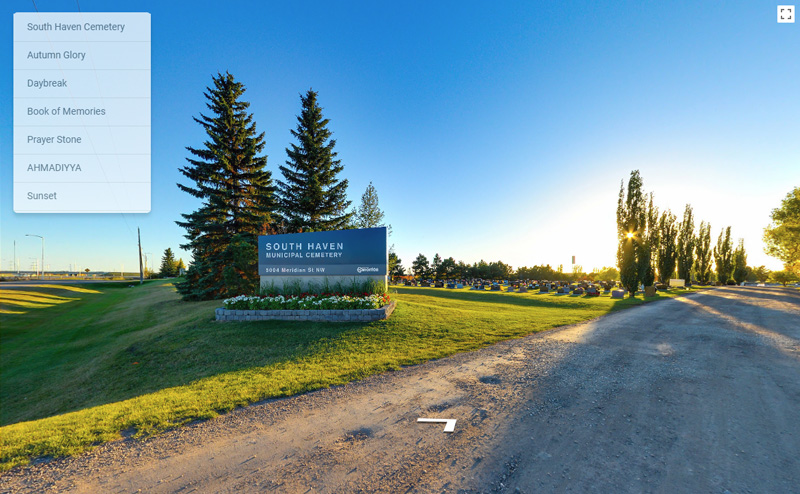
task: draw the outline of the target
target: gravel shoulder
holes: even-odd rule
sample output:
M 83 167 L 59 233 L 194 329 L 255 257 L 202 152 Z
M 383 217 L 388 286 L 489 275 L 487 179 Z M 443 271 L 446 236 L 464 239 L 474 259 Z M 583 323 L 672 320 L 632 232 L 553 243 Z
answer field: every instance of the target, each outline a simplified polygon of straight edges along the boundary
M 0 477 L 0 492 L 309 492 L 797 492 L 800 474 L 800 292 L 777 288 L 727 287 L 629 309 L 585 322 L 374 377 L 356 383 L 255 405 L 143 441 L 129 439 L 103 445 L 84 455 L 12 470 Z M 443 425 L 416 423 L 419 417 L 458 419 L 454 433 L 442 433 Z

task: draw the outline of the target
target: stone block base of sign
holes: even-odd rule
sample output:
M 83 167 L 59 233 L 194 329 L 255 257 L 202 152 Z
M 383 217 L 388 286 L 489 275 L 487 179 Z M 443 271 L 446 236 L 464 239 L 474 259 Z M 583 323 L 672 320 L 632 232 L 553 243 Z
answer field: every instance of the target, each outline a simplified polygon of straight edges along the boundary
M 332 310 L 241 310 L 218 308 L 215 313 L 217 321 L 253 321 L 276 320 L 303 321 L 332 322 L 367 322 L 387 319 L 392 313 L 396 306 L 396 302 L 392 302 L 378 309 Z

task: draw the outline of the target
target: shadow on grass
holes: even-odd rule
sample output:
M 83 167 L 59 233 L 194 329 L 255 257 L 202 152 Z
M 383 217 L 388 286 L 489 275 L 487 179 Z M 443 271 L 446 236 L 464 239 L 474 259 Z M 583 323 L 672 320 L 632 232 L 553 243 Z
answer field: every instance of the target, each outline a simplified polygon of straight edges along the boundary
M 62 303 L 73 302 L 90 293 L 96 294 L 101 292 L 94 290 L 89 290 L 77 287 L 54 285 L 5 285 L 0 288 L 0 314 L 6 314 L 21 315 L 33 310 L 47 309 Z
M 158 300 L 130 314 L 121 307 L 125 300 L 113 300 L 104 312 L 88 316 L 98 305 L 97 301 L 86 300 L 57 314 L 47 314 L 48 308 L 36 317 L 31 314 L 4 317 L 3 335 L 13 334 L 17 337 L 2 349 L 0 395 L 3 405 L 0 415 L 0 426 L 36 419 L 120 401 L 172 387 L 185 385 L 216 375 L 296 360 L 314 352 L 327 341 L 340 338 L 343 333 L 360 330 L 366 323 L 342 323 L 334 324 L 282 321 L 219 323 L 213 320 L 213 308 L 221 303 L 196 303 L 177 300 Z M 189 318 L 173 317 L 177 314 L 195 314 Z
M 513 308 L 574 310 L 591 310 L 601 314 L 644 303 L 642 299 L 611 299 L 607 297 L 572 297 L 540 296 L 536 293 L 516 294 L 417 288 L 397 290 L 413 304 L 417 295 L 442 300 L 404 319 L 402 308 L 390 322 L 358 323 L 335 323 L 272 321 L 219 323 L 213 320 L 213 310 L 221 302 L 183 302 L 168 282 L 154 282 L 141 288 L 117 284 L 92 285 L 91 293 L 82 293 L 79 300 L 24 315 L 3 315 L 0 396 L 4 405 L 0 411 L 0 424 L 5 425 L 120 401 L 172 387 L 185 385 L 216 375 L 297 361 L 324 354 L 331 348 L 344 345 L 358 354 L 395 338 L 405 344 L 409 341 L 452 337 L 453 331 L 460 331 L 459 341 L 471 341 L 485 332 L 486 318 L 493 318 L 492 305 L 511 307 L 504 315 L 508 324 L 524 326 L 526 320 L 538 315 L 527 312 L 516 318 Z M 482 311 L 485 316 L 461 323 L 456 327 L 433 320 L 438 312 L 450 314 L 464 309 Z M 47 290 L 62 288 L 49 286 L 40 290 L 44 299 Z M 521 329 L 515 329 L 507 337 L 519 336 Z
M 609 306 L 609 312 L 653 300 L 665 298 L 657 296 L 646 298 L 639 296 L 633 299 L 628 298 L 622 299 L 611 299 L 609 294 L 604 294 L 600 296 L 592 296 L 584 295 L 574 296 L 566 294 L 531 292 L 525 293 L 514 293 L 466 290 L 451 290 L 439 288 L 412 288 L 398 287 L 398 293 L 410 295 L 421 295 L 451 300 L 458 300 L 468 302 L 499 304 L 527 307 L 548 307 L 576 309 L 582 306 L 596 307 Z
M 639 299 L 537 297 L 523 294 L 451 292 L 433 289 L 397 289 L 399 304 L 391 319 L 367 323 L 328 323 L 273 321 L 219 323 L 213 320 L 213 311 L 221 302 L 182 302 L 167 281 L 136 290 L 108 289 L 99 297 L 87 297 L 74 303 L 41 311 L 34 317 L 13 316 L 21 336 L 0 348 L 2 418 L 4 436 L 13 438 L 0 466 L 19 464 L 34 456 L 75 454 L 99 442 L 120 438 L 120 430 L 148 434 L 268 398 L 286 396 L 355 380 L 381 372 L 479 348 L 504 340 L 593 318 L 617 308 L 644 303 Z M 19 423 L 44 416 L 46 420 Z
M 184 385 L 213 375 L 298 359 L 326 340 L 338 338 L 343 332 L 360 329 L 365 323 L 330 324 L 277 321 L 223 324 L 213 320 L 213 310 L 220 302 L 182 302 L 168 282 L 151 282 L 142 287 L 111 283 L 93 286 L 89 289 L 61 285 L 27 286 L 11 290 L 17 299 L 56 300 L 71 303 L 51 304 L 36 303 L 38 309 L 22 314 L 2 314 L 0 368 L 3 378 L 0 382 L 0 425 L 36 419 L 131 398 L 170 387 Z M 53 294 L 64 292 L 77 295 L 66 297 Z

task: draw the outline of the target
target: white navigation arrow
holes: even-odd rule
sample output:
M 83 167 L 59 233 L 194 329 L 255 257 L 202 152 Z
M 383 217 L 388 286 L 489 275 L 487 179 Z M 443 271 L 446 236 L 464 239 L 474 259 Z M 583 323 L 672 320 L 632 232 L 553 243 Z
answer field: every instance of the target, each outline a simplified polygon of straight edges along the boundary
M 444 432 L 454 432 L 455 425 L 458 419 L 445 419 L 423 418 L 418 418 L 417 421 L 418 423 L 422 422 L 427 423 L 446 423 L 444 428 Z

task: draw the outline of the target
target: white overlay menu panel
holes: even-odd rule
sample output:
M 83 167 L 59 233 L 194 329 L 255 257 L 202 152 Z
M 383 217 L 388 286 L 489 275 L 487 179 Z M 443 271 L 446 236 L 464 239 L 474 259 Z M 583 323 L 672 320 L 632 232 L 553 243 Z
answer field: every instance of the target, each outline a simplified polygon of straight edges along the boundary
M 148 213 L 151 207 L 151 76 L 150 13 L 88 13 L 14 13 L 14 211 L 18 213 Z

